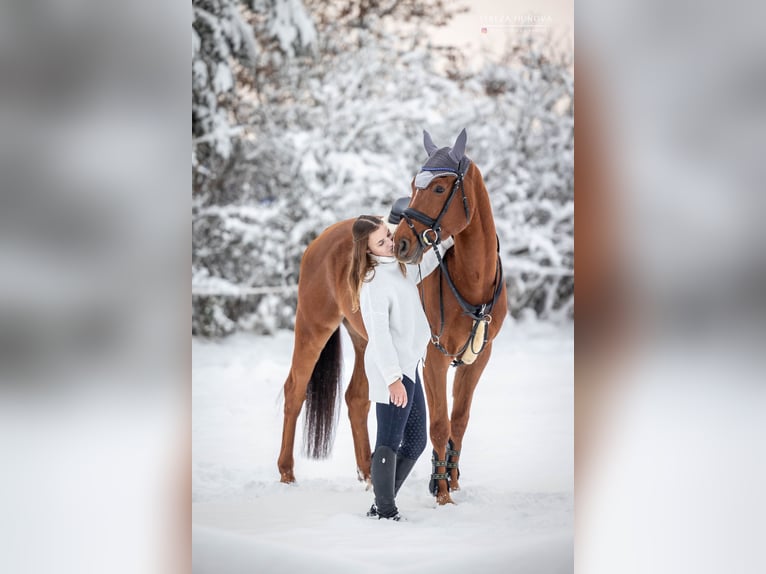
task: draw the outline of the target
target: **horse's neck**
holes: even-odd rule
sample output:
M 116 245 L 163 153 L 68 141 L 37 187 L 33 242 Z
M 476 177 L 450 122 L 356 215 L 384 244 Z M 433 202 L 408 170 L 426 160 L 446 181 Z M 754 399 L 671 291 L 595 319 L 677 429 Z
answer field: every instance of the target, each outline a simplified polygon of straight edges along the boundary
M 497 243 L 496 230 L 492 216 L 488 198 L 484 196 L 485 201 L 478 205 L 469 225 L 462 231 L 454 237 L 455 263 L 454 280 L 466 299 L 473 303 L 478 304 L 485 301 L 492 296 L 497 262 Z

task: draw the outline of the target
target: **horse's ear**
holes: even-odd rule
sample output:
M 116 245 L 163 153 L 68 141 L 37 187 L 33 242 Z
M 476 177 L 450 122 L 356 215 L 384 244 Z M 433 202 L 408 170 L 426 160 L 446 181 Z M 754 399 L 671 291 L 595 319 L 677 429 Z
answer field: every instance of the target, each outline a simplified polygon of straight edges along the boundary
M 439 148 L 434 144 L 430 135 L 426 130 L 423 130 L 424 138 L 424 146 L 427 153 L 430 156 Z
M 449 154 L 455 162 L 459 162 L 465 154 L 465 150 L 467 138 L 467 134 L 465 128 L 460 132 Z

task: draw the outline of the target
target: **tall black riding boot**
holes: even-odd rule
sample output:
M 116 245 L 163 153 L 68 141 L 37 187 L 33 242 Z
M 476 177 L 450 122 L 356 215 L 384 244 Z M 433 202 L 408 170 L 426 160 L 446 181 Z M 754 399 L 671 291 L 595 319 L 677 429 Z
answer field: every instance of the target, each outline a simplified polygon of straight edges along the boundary
M 394 518 L 398 513 L 395 503 L 395 481 L 397 462 L 397 458 L 396 453 L 389 447 L 385 446 L 381 446 L 376 449 L 371 462 L 371 476 L 375 498 L 375 504 L 379 518 Z
M 416 462 L 416 460 L 404 457 L 397 453 L 397 460 L 395 476 L 394 493 L 396 496 L 404 482 L 412 470 Z

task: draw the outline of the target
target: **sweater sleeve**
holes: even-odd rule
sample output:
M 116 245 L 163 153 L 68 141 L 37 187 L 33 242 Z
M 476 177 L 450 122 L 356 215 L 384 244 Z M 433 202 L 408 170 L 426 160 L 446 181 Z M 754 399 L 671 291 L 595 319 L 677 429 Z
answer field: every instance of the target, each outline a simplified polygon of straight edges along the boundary
M 367 363 L 365 367 L 374 369 L 380 374 L 378 378 L 384 380 L 388 386 L 402 376 L 402 371 L 389 327 L 389 301 L 385 293 L 374 282 L 363 284 L 360 293 L 360 308 L 363 320 L 368 336 L 368 344 L 366 350 Z
M 442 241 L 437 247 L 431 249 L 424 254 L 420 266 L 420 272 L 417 276 L 417 282 L 419 282 L 434 271 L 439 265 L 435 250 L 438 249 L 441 256 L 445 254 L 447 250 L 451 248 L 454 244 L 454 239 L 450 236 Z

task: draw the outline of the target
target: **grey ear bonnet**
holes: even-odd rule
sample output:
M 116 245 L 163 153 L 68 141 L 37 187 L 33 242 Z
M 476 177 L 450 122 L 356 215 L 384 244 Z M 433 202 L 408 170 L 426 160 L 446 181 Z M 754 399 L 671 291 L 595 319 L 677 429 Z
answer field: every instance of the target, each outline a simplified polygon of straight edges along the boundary
M 465 156 L 465 148 L 467 137 L 466 131 L 464 128 L 458 136 L 452 148 L 447 147 L 437 148 L 428 132 L 424 130 L 424 146 L 429 156 L 427 160 L 415 178 L 414 184 L 417 189 L 425 189 L 434 178 L 446 175 L 464 174 L 470 164 L 470 159 Z

